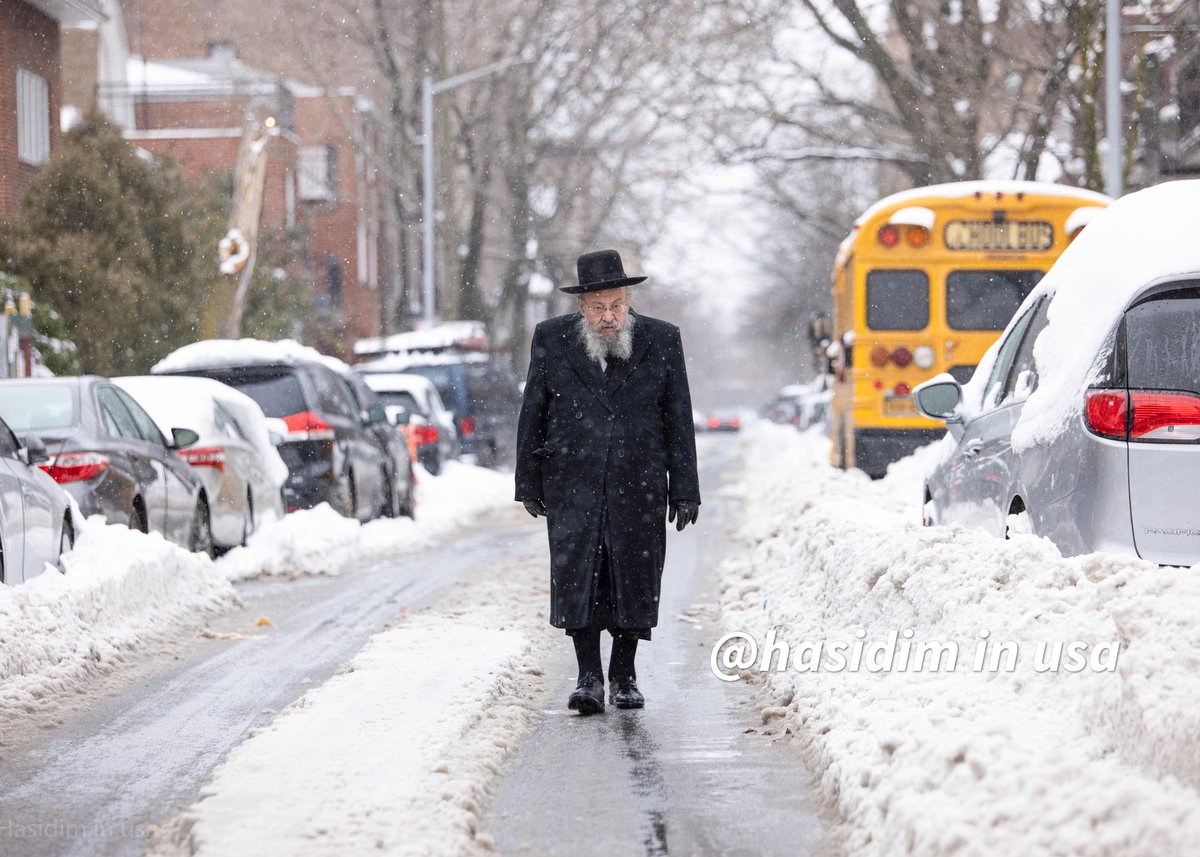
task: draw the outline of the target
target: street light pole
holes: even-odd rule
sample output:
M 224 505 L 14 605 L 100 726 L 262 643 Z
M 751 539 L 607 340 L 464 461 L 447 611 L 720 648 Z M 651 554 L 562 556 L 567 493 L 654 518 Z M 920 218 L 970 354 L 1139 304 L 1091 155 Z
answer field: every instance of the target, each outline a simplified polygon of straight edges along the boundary
M 435 208 L 434 204 L 435 164 L 433 138 L 433 96 L 515 65 L 530 62 L 516 57 L 511 57 L 444 80 L 435 82 L 430 75 L 424 75 L 422 87 L 423 196 L 422 214 L 423 226 L 423 271 L 422 316 L 425 323 L 431 327 L 437 319 L 435 296 Z

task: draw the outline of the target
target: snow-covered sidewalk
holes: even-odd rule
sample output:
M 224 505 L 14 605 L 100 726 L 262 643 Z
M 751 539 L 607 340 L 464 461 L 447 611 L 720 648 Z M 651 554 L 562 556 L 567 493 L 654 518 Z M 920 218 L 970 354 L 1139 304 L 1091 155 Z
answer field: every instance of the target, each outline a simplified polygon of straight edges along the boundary
M 886 479 L 873 483 L 858 472 L 842 473 L 829 466 L 825 438 L 761 423 L 742 433 L 747 465 L 743 482 L 729 490 L 745 508 L 739 536 L 748 546 L 746 557 L 726 567 L 723 601 L 726 627 L 765 642 L 771 630 L 809 665 L 816 643 L 864 644 L 861 668 L 797 670 L 758 672 L 763 721 L 794 734 L 835 814 L 844 822 L 837 835 L 848 853 L 856 855 L 1156 855 L 1191 852 L 1200 838 L 1200 669 L 1200 571 L 1162 568 L 1131 558 L 1102 555 L 1065 559 L 1046 541 L 1019 534 L 1007 542 L 961 528 L 920 528 L 920 473 L 933 448 L 899 464 Z M 901 644 L 958 644 L 957 670 L 915 670 L 888 641 L 891 632 Z M 1079 670 L 1035 668 L 1038 645 L 1081 643 L 1096 660 Z M 1015 642 L 1015 667 L 990 668 L 999 643 Z M 973 662 L 986 632 L 985 667 L 977 671 Z
M 450 461 L 439 477 L 420 474 L 417 519 L 383 519 L 364 524 L 340 517 L 327 506 L 292 514 L 254 534 L 248 547 L 235 549 L 215 562 L 172 545 L 157 534 L 136 533 L 121 525 L 107 526 L 97 517 L 83 526 L 74 550 L 65 557 L 66 574 L 50 569 L 21 586 L 0 586 L 0 724 L 39 710 L 64 696 L 79 693 L 152 640 L 190 622 L 199 622 L 206 613 L 233 607 L 239 602 L 231 581 L 264 575 L 336 574 L 387 560 L 434 544 L 488 512 L 513 506 L 511 475 Z
M 341 673 L 304 696 L 232 752 L 192 807 L 154 835 L 154 855 L 305 855 L 394 854 L 411 855 L 485 854 L 491 841 L 477 830 L 477 809 L 500 766 L 538 714 L 541 666 L 552 637 L 543 617 L 547 586 L 540 556 L 515 554 L 499 567 L 489 567 L 455 583 L 437 605 L 401 619 L 394 628 L 376 635 Z

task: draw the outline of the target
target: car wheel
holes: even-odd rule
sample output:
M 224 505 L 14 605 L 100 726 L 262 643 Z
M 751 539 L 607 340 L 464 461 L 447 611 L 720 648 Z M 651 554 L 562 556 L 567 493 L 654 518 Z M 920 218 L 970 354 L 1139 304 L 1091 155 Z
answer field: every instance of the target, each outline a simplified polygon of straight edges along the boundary
M 144 533 L 148 532 L 146 515 L 139 501 L 135 499 L 130 516 L 129 525 L 129 529 L 135 531 Z
M 400 499 L 398 496 L 396 488 L 396 481 L 391 476 L 385 467 L 382 473 L 384 492 L 382 511 L 382 516 L 389 518 L 396 518 L 400 516 Z
M 215 553 L 209 508 L 207 503 L 203 496 L 198 500 L 193 519 L 189 549 L 195 553 L 203 553 L 212 558 Z
M 251 492 L 248 489 L 244 508 L 243 525 L 243 532 L 241 542 L 242 547 L 246 545 L 249 537 L 253 532 L 255 527 L 253 501 Z
M 337 511 L 345 517 L 353 519 L 357 517 L 357 498 L 355 482 L 353 473 L 349 473 L 338 493 L 338 497 L 340 507 Z

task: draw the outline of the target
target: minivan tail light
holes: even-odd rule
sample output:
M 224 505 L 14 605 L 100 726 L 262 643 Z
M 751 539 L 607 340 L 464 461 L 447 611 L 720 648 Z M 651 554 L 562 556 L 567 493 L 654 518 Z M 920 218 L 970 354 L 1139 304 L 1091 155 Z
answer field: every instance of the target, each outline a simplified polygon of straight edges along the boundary
M 96 452 L 70 452 L 57 455 L 37 466 L 44 471 L 60 484 L 90 480 L 99 475 L 108 468 L 110 461 L 107 455 Z
M 178 450 L 177 454 L 194 467 L 211 467 L 219 471 L 224 471 L 226 462 L 224 447 L 204 447 L 200 448 L 189 448 Z
M 437 443 L 439 436 L 439 432 L 437 426 L 428 425 L 424 426 L 419 426 L 414 429 L 415 440 L 418 445 L 424 445 Z
M 306 440 L 314 441 L 323 440 L 333 440 L 335 436 L 334 427 L 322 419 L 316 414 L 310 411 L 306 411 L 284 417 L 283 420 L 287 427 L 289 433 L 285 440 L 291 441 Z
M 1129 440 L 1143 440 L 1193 442 L 1200 439 L 1200 396 L 1186 393 L 1133 391 L 1131 395 L 1132 401 L 1132 417 L 1129 435 Z
M 1092 390 L 1087 393 L 1085 413 L 1088 427 L 1096 434 L 1106 437 L 1123 440 L 1127 439 L 1128 395 L 1125 391 L 1109 390 Z
M 476 429 L 475 419 L 472 417 L 464 417 L 461 421 L 461 432 L 464 436 L 473 435 Z

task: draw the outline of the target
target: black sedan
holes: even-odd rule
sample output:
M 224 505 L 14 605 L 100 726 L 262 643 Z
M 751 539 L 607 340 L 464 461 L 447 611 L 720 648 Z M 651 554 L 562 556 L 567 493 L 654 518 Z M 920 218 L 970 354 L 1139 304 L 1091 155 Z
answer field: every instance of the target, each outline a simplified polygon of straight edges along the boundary
M 176 451 L 197 441 L 195 431 L 177 428 L 169 442 L 146 413 L 127 393 L 103 377 L 86 376 L 0 381 L 0 416 L 18 433 L 34 432 L 44 442 L 49 458 L 40 467 L 75 497 L 84 516 L 102 515 L 111 523 L 121 523 L 143 532 L 156 531 L 172 541 L 191 550 L 213 554 L 209 503 L 200 481 Z
M 66 493 L 37 466 L 48 459 L 44 447 L 36 434 L 20 439 L 0 420 L 0 583 L 13 584 L 22 582 L 40 573 L 48 563 L 57 565 L 62 554 L 72 548 L 74 540 L 74 526 Z

